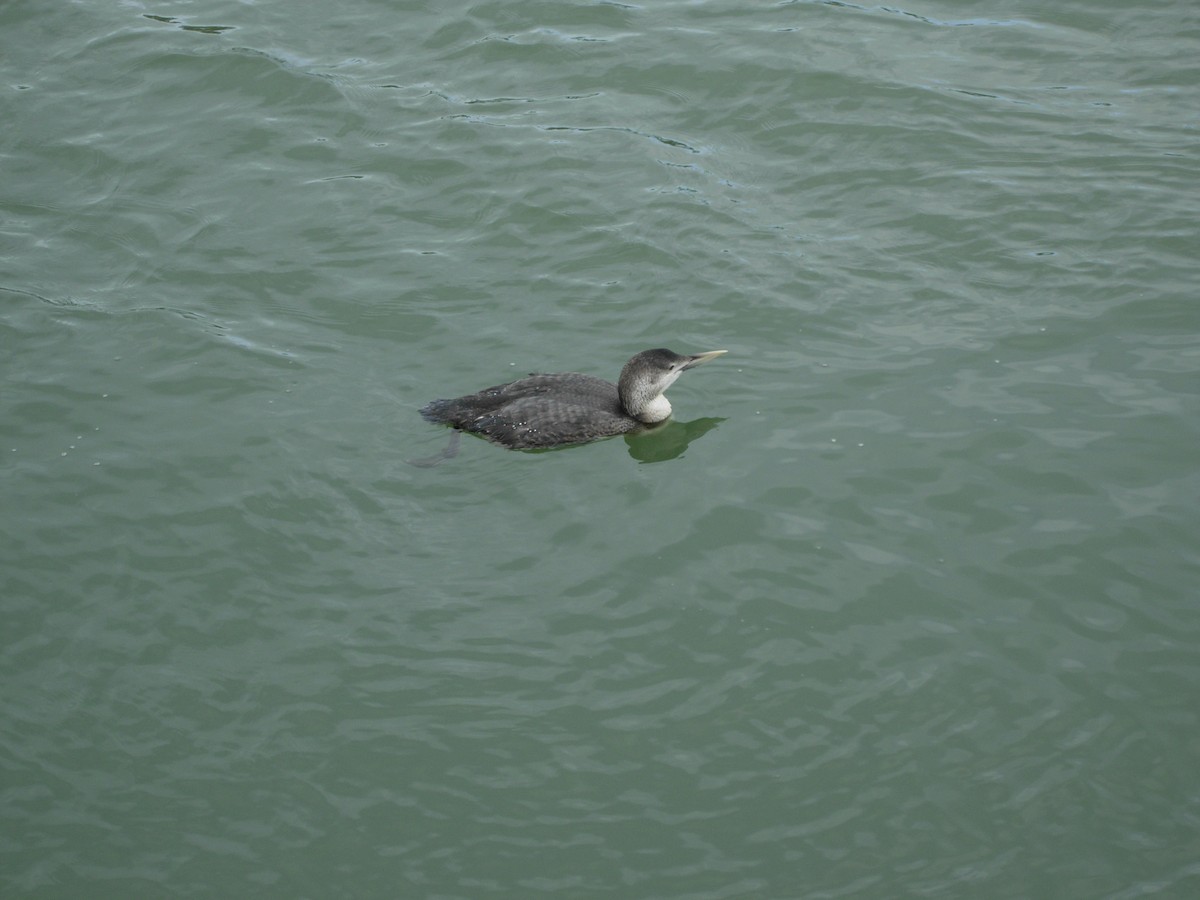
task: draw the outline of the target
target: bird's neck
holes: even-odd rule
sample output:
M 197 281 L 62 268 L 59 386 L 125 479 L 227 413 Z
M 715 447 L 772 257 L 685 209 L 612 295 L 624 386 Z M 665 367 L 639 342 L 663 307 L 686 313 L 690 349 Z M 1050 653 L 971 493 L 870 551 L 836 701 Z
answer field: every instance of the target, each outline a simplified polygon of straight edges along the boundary
M 672 413 L 671 404 L 664 394 L 660 394 L 645 402 L 638 410 L 629 410 L 633 417 L 644 423 L 656 423 L 666 420 Z

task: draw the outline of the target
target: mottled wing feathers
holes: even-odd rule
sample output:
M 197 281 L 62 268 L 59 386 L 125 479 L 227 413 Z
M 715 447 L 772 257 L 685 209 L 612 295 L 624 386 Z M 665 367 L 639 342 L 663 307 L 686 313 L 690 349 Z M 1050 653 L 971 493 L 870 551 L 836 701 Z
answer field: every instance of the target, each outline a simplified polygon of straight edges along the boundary
M 527 397 L 507 405 L 497 412 L 481 415 L 465 428 L 504 446 L 520 449 L 547 447 L 584 442 L 628 431 L 637 424 L 633 419 L 613 411 L 606 411 L 550 397 Z
M 505 447 L 527 449 L 584 442 L 611 435 L 625 433 L 638 425 L 621 407 L 616 386 L 599 378 L 575 373 L 558 375 L 533 375 L 511 383 L 493 386 L 474 394 L 450 400 L 436 400 L 420 410 L 426 419 L 478 434 Z

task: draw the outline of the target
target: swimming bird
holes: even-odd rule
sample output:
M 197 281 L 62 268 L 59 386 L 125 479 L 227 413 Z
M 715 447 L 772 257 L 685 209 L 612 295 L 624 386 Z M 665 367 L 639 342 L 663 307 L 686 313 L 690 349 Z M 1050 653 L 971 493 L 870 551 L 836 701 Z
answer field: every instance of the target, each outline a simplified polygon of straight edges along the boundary
M 667 420 L 673 408 L 663 393 L 683 372 L 728 352 L 721 349 L 688 356 L 660 348 L 642 351 L 631 358 L 622 369 L 617 384 L 582 373 L 533 374 L 510 383 L 493 386 L 460 398 L 434 400 L 419 411 L 427 420 L 477 434 L 494 443 L 513 449 L 545 448 L 580 443 L 633 431 Z

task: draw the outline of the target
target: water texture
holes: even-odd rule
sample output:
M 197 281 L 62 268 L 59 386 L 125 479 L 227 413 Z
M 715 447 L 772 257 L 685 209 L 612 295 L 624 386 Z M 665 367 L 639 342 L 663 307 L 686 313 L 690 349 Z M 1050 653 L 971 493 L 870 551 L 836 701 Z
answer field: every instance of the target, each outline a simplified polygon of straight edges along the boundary
M 1200 377 L 1199 11 L 1184 3 L 967 4 L 930 0 L 903 7 L 833 2 L 376 2 L 42 3 L 0 4 L 0 602 L 1 894 L 7 898 L 149 897 L 1192 898 L 1200 888 Z M 545 453 L 513 453 L 467 437 L 457 458 L 423 468 L 448 437 L 416 413 L 422 404 L 541 370 L 614 376 L 636 350 L 730 351 L 671 389 L 677 419 L 661 432 Z

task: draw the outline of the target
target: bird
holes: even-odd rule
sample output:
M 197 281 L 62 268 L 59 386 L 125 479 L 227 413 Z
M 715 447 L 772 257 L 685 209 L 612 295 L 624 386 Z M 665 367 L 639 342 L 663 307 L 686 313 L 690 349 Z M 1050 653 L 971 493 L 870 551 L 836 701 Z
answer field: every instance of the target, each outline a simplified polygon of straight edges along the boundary
M 513 382 L 493 386 L 459 398 L 433 400 L 419 411 L 427 421 L 472 433 L 509 449 L 540 449 L 582 443 L 646 428 L 669 419 L 673 408 L 663 393 L 683 372 L 727 353 L 724 349 L 684 356 L 662 347 L 638 352 L 623 366 L 617 384 L 589 375 L 574 372 L 549 374 L 534 373 Z

